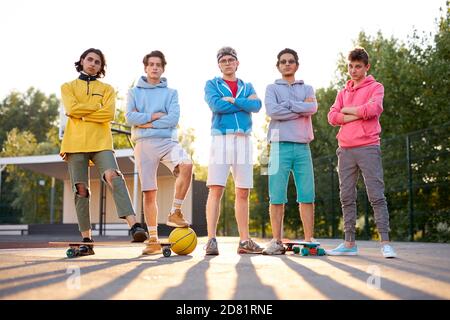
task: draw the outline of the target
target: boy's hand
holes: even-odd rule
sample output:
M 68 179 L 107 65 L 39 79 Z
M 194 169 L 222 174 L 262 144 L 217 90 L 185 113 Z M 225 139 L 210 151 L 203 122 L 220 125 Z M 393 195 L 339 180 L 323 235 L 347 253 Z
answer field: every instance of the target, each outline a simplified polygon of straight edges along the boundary
M 151 117 L 151 121 L 153 121 L 157 120 L 166 115 L 168 114 L 161 112 L 155 112 L 157 113 L 153 113 Z
M 316 100 L 316 99 L 312 97 L 308 97 L 303 101 L 308 103 L 312 102 L 315 102 Z
M 234 104 L 235 100 L 235 98 L 231 97 L 224 97 L 221 99 L 230 103 Z
M 153 126 L 151 122 L 146 123 L 141 125 L 135 126 L 138 128 L 153 128 Z
M 345 107 L 341 109 L 341 113 L 347 114 L 350 115 L 356 115 L 357 111 L 357 108 L 355 107 Z
M 249 96 L 248 99 L 253 100 L 257 100 L 258 98 L 256 94 L 253 94 Z
M 354 121 L 360 119 L 360 118 L 354 115 L 346 114 L 344 114 L 344 123 L 346 123 Z

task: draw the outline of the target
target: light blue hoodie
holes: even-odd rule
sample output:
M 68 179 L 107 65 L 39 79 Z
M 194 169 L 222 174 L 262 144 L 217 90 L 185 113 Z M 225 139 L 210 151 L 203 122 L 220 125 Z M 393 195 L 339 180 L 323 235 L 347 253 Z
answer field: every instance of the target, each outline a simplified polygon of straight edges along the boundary
M 177 142 L 177 129 L 180 113 L 180 107 L 178 101 L 178 94 L 176 90 L 167 87 L 167 79 L 162 77 L 158 85 L 148 84 L 146 76 L 140 77 L 136 86 L 130 89 L 128 93 L 126 119 L 128 124 L 132 126 L 131 133 L 131 139 L 135 142 L 140 139 L 145 138 L 169 138 Z M 152 122 L 153 128 L 138 128 L 135 126 L 144 124 L 151 121 L 152 113 L 162 112 L 168 114 Z
M 252 122 L 251 113 L 260 111 L 262 104 L 260 99 L 248 99 L 248 97 L 256 93 L 251 83 L 246 83 L 238 78 L 238 90 L 236 95 L 234 104 L 221 99 L 224 97 L 233 97 L 232 93 L 226 82 L 220 76 L 206 82 L 205 89 L 205 100 L 213 113 L 212 116 L 211 135 L 221 135 L 233 133 L 238 133 L 251 134 Z

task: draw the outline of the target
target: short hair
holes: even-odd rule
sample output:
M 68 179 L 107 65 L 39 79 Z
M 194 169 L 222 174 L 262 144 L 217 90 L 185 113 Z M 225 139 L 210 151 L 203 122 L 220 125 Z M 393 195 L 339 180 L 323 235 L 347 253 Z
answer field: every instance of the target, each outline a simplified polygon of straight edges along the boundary
M 81 72 L 83 69 L 83 65 L 82 67 L 81 61 L 86 58 L 87 55 L 92 52 L 93 53 L 97 54 L 100 58 L 101 62 L 101 67 L 99 71 L 96 76 L 96 77 L 101 78 L 99 77 L 104 77 L 106 73 L 106 60 L 104 55 L 100 49 L 90 48 L 88 49 L 82 53 L 78 61 L 77 60 L 74 64 L 76 68 L 77 72 Z
M 278 53 L 277 57 L 277 61 L 276 65 L 277 67 L 279 66 L 280 58 L 283 54 L 292 54 L 294 57 L 296 64 L 299 65 L 299 58 L 297 52 L 294 50 L 289 48 L 285 48 Z
M 361 61 L 366 65 L 370 64 L 369 63 L 369 56 L 366 50 L 362 47 L 356 47 L 348 53 L 348 60 L 351 61 Z
M 143 63 L 145 67 L 148 66 L 148 59 L 151 57 L 157 57 L 161 59 L 161 61 L 163 69 L 164 69 L 167 63 L 164 55 L 161 51 L 157 50 L 155 50 L 151 52 L 150 53 L 145 55 L 143 59 Z
M 220 59 L 224 56 L 229 55 L 233 57 L 238 61 L 237 54 L 236 50 L 230 47 L 226 46 L 227 47 L 222 47 L 217 53 L 217 61 L 219 62 Z

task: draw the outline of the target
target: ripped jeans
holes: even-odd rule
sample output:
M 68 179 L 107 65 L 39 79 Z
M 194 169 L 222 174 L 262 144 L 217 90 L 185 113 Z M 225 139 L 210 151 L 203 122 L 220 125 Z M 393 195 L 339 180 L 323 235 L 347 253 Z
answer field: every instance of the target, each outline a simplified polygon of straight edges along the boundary
M 111 190 L 115 204 L 118 217 L 123 219 L 127 216 L 135 214 L 126 184 L 122 174 L 119 170 L 113 151 L 109 150 L 86 153 L 71 153 L 67 154 L 67 159 L 68 167 L 74 198 L 80 233 L 91 229 L 90 214 L 89 205 L 90 201 L 89 180 L 89 166 L 93 163 L 97 168 L 99 175 Z M 112 186 L 105 180 L 105 171 L 112 170 L 116 172 L 116 176 L 112 178 Z M 79 188 L 81 187 L 76 185 L 84 185 L 84 189 L 86 190 L 86 194 L 79 194 Z

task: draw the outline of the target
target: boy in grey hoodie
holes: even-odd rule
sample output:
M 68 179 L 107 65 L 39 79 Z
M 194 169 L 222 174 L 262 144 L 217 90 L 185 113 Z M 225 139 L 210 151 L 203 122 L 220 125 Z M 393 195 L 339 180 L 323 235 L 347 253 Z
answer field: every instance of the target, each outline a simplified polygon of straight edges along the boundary
M 313 167 L 309 143 L 314 139 L 312 125 L 312 115 L 317 112 L 317 104 L 313 87 L 304 84 L 303 80 L 295 80 L 295 74 L 299 66 L 298 52 L 287 48 L 279 52 L 276 65 L 283 78 L 267 86 L 265 98 L 266 113 L 271 118 L 268 133 L 268 140 L 270 144 L 269 171 L 269 184 L 270 214 L 273 236 L 272 240 L 262 253 L 269 255 L 286 253 L 281 241 L 283 225 L 284 207 L 287 202 L 287 189 L 290 172 L 292 171 L 297 191 L 297 201 L 299 205 L 299 213 L 303 224 L 305 241 L 313 242 L 314 216 L 314 204 L 315 196 Z

